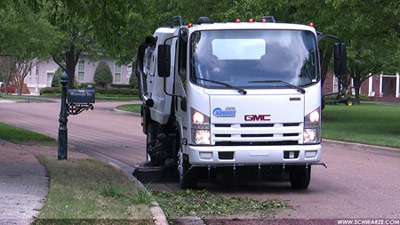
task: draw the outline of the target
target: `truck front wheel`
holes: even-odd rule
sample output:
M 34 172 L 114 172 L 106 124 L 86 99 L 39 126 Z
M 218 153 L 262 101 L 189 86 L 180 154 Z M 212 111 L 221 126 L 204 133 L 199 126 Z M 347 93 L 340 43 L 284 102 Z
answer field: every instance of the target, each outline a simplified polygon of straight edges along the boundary
M 311 174 L 311 166 L 305 166 L 301 165 L 303 166 L 292 166 L 289 168 L 289 172 L 290 180 L 292 188 L 297 189 L 307 189 L 309 185 Z
M 181 189 L 195 189 L 197 185 L 197 175 L 196 170 L 195 168 L 191 168 L 191 166 L 188 159 L 184 155 L 181 148 L 180 147 L 178 155 L 179 161 L 178 166 L 179 176 L 179 180 Z

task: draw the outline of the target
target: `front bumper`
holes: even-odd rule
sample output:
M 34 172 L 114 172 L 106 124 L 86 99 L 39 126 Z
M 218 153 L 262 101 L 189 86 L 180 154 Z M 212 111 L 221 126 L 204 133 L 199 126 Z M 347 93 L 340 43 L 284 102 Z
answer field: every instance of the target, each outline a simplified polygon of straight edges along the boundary
M 189 157 L 189 162 L 194 166 L 219 166 L 238 165 L 236 166 L 245 165 L 303 165 L 308 164 L 310 165 L 319 163 L 321 158 L 321 144 L 315 145 L 304 145 L 282 146 L 188 146 L 186 153 Z M 296 158 L 287 158 L 288 152 L 296 152 L 299 154 L 295 154 Z M 286 157 L 284 156 L 286 151 Z

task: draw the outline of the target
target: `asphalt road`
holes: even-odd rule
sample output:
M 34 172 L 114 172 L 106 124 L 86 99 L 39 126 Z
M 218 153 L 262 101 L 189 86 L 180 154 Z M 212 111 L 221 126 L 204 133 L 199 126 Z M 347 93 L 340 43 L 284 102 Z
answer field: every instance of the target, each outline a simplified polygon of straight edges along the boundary
M 293 191 L 288 182 L 272 183 L 253 183 L 227 188 L 223 185 L 210 186 L 209 190 L 223 195 L 234 196 L 245 196 L 263 199 L 274 199 L 288 202 L 294 209 L 280 210 L 275 214 L 274 218 L 300 219 L 400 219 L 400 153 L 377 150 L 369 150 L 361 146 L 357 147 L 349 147 L 324 142 L 322 160 L 329 167 L 313 166 L 310 187 L 305 191 Z M 69 116 L 68 123 L 69 143 L 75 145 L 77 149 L 93 156 L 113 161 L 113 159 L 123 167 L 129 168 L 145 159 L 145 137 L 141 130 L 140 118 L 131 114 L 116 112 L 112 110 L 115 106 L 126 103 L 120 102 L 100 102 L 95 104 L 95 109 L 75 116 Z M 0 121 L 39 132 L 56 138 L 58 130 L 58 117 L 61 103 L 0 103 Z M 157 186 L 158 188 L 177 190 L 177 183 L 165 183 Z

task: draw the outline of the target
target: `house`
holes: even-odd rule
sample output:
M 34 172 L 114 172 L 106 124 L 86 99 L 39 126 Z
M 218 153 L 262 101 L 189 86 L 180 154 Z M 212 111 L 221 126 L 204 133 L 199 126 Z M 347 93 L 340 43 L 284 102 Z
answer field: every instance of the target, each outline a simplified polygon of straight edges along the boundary
M 108 65 L 111 71 L 113 76 L 113 80 L 112 84 L 129 84 L 129 80 L 132 73 L 132 69 L 131 65 L 125 65 L 119 66 L 115 61 L 103 58 L 98 61 L 92 61 L 87 58 L 83 56 L 78 62 L 76 66 L 75 73 L 75 80 L 79 83 L 94 83 L 94 76 L 96 68 L 100 61 L 105 61 Z M 25 83 L 29 90 L 29 94 L 34 95 L 39 95 L 40 89 L 47 87 L 51 87 L 52 80 L 56 71 L 59 67 L 57 63 L 52 59 L 47 60 L 40 60 L 31 70 L 25 79 Z
M 399 73 L 388 75 L 390 74 L 383 74 L 378 75 L 373 75 L 363 82 L 360 90 L 360 94 L 368 95 L 368 101 L 400 102 L 400 75 Z M 324 94 L 338 91 L 338 82 L 337 78 L 333 76 L 333 73 L 328 73 L 325 81 L 323 87 L 322 93 Z M 354 95 L 354 88 L 353 93 Z

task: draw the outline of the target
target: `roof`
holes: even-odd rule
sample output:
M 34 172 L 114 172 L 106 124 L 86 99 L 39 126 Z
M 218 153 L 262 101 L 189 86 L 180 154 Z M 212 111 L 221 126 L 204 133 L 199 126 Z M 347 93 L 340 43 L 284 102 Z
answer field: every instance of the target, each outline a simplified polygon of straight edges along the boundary
M 233 29 L 274 29 L 295 30 L 306 30 L 310 31 L 314 33 L 316 32 L 315 28 L 310 26 L 298 24 L 280 23 L 274 23 L 268 22 L 264 23 L 260 22 L 238 22 L 240 23 L 233 22 L 230 22 L 226 23 L 206 23 L 198 25 L 199 24 L 193 24 L 193 28 L 189 28 L 191 32 L 195 30 L 212 30 Z

